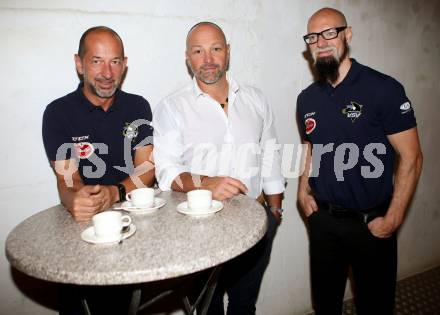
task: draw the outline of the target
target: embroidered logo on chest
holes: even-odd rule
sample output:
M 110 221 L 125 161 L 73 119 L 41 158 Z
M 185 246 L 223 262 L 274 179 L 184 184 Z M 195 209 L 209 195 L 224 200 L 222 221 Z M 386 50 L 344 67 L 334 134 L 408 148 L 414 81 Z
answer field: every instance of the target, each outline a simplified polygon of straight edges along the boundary
M 91 143 L 87 142 L 80 142 L 78 143 L 74 143 L 74 146 L 76 157 L 80 159 L 86 159 L 92 155 L 94 151 L 94 147 Z
M 138 136 L 138 126 L 132 123 L 125 123 L 125 127 L 123 129 L 123 133 L 122 133 L 124 137 L 132 140 Z
M 353 123 L 362 115 L 362 111 L 363 105 L 360 104 L 354 101 L 350 101 L 350 104 L 348 105 L 343 109 L 342 108 L 342 112 L 347 118 L 351 119 L 352 123 Z

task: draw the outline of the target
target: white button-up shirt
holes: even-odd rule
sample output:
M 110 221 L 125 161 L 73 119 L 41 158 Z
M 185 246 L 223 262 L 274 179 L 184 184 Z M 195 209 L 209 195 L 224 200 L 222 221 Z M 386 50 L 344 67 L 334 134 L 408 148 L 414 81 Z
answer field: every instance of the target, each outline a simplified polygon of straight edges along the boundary
M 231 76 L 227 75 L 229 85 L 228 106 L 227 116 L 218 102 L 205 93 L 201 91 L 195 79 L 190 84 L 167 97 L 158 104 L 153 115 L 154 137 L 154 157 L 157 179 L 161 190 L 170 190 L 173 180 L 180 174 L 184 172 L 201 175 L 212 176 L 229 176 L 240 180 L 247 186 L 249 196 L 257 198 L 263 190 L 267 194 L 276 194 L 284 192 L 284 179 L 281 173 L 279 147 L 276 143 L 276 136 L 273 121 L 273 114 L 261 91 L 252 87 L 238 84 Z

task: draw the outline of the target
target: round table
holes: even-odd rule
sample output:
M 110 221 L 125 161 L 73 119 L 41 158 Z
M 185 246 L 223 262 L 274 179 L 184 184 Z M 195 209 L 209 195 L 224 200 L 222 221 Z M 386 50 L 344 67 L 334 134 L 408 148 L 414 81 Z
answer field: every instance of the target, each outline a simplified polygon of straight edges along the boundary
M 137 229 L 135 234 L 120 244 L 108 245 L 95 245 L 84 242 L 81 238 L 81 232 L 92 223 L 76 223 L 69 214 L 61 205 L 50 208 L 34 215 L 25 220 L 11 231 L 6 241 L 6 255 L 11 265 L 22 272 L 34 277 L 54 282 L 85 285 L 108 285 L 141 283 L 172 278 L 190 274 L 219 265 L 243 253 L 253 246 L 264 236 L 267 226 L 267 218 L 264 208 L 254 199 L 241 195 L 224 202 L 224 209 L 208 217 L 196 218 L 179 213 L 176 209 L 178 204 L 186 200 L 186 194 L 174 192 L 162 192 L 159 196 L 168 202 L 154 213 L 141 215 L 130 214 Z

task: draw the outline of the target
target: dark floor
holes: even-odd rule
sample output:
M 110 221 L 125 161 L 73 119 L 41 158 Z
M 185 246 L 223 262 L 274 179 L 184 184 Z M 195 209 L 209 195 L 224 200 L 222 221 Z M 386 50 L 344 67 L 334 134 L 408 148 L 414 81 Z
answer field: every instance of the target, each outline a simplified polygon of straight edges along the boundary
M 395 315 L 440 315 L 440 266 L 416 275 L 401 280 L 397 282 Z M 345 301 L 342 315 L 357 315 L 356 310 L 354 305 L 354 301 L 352 299 Z M 306 315 L 312 315 L 315 313 L 311 312 Z M 153 313 L 158 315 L 165 313 Z M 179 306 L 174 305 L 174 309 Z M 151 309 L 150 312 L 144 314 L 151 314 Z
M 395 315 L 440 315 L 440 266 L 421 273 L 401 280 L 397 282 Z M 342 315 L 356 315 L 357 313 L 354 305 L 354 301 L 352 299 L 345 301 Z M 306 315 L 312 315 L 315 313 L 311 312 Z M 159 313 L 154 313 L 158 315 Z
M 438 267 L 402 280 L 398 281 L 396 295 L 396 306 L 395 315 L 440 315 L 440 267 Z M 349 300 L 344 303 L 343 314 L 352 315 L 357 314 L 354 305 L 353 300 Z

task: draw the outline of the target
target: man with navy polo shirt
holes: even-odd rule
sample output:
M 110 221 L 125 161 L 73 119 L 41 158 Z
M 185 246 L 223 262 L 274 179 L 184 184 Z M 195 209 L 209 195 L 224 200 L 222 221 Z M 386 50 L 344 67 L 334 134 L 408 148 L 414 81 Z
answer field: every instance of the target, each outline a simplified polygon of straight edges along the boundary
M 355 294 L 358 314 L 393 314 L 397 263 L 397 249 L 396 232 L 404 219 L 405 212 L 412 197 L 421 172 L 422 158 L 413 109 L 401 84 L 391 77 L 360 64 L 348 56 L 348 46 L 352 37 L 352 31 L 343 14 L 335 9 L 323 8 L 312 15 L 308 22 L 307 32 L 304 39 L 312 56 L 317 80 L 298 95 L 297 113 L 306 149 L 305 170 L 300 179 L 298 191 L 298 202 L 309 222 L 312 296 L 316 314 L 341 314 L 343 297 L 349 268 L 351 266 L 355 283 Z
M 127 62 L 122 41 L 118 34 L 108 27 L 100 26 L 88 29 L 81 37 L 78 52 L 75 56 L 76 69 L 82 80 L 77 89 L 73 92 L 52 102 L 45 110 L 43 120 L 43 139 L 47 155 L 54 170 L 57 180 L 57 185 L 61 201 L 76 221 L 88 221 L 95 214 L 109 208 L 113 203 L 125 200 L 125 194 L 136 187 L 151 186 L 154 180 L 154 166 L 151 159 L 153 145 L 151 121 L 153 117 L 148 102 L 141 96 L 125 93 L 120 89 Z M 85 299 L 93 314 L 122 314 L 127 312 L 131 290 L 120 287 L 105 287 L 60 285 L 60 315 L 86 314 L 83 302 Z
M 43 120 L 43 139 L 47 155 L 56 174 L 58 189 L 61 201 L 76 221 L 88 221 L 95 214 L 108 208 L 114 203 L 125 199 L 125 193 L 139 186 L 151 186 L 154 180 L 154 168 L 150 158 L 152 150 L 152 128 L 150 124 L 152 117 L 150 106 L 143 97 L 123 92 L 120 88 L 128 59 L 124 55 L 123 43 L 117 33 L 106 27 L 101 26 L 91 28 L 82 35 L 78 52 L 75 56 L 76 70 L 83 79 L 76 91 L 52 102 L 45 110 Z

